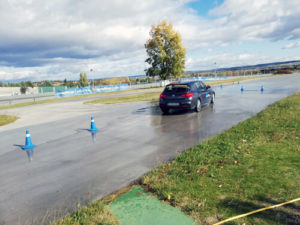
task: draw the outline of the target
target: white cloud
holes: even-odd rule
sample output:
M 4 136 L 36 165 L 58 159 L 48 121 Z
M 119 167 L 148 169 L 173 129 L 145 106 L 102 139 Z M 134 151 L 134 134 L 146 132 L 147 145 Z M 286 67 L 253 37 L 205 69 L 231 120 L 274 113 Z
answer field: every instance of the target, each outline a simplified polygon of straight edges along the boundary
M 93 77 L 116 76 L 132 74 L 143 74 L 145 67 L 145 55 L 144 44 L 149 36 L 151 25 L 166 20 L 174 24 L 174 29 L 182 35 L 183 43 L 190 58 L 187 62 L 187 70 L 194 68 L 197 62 L 204 62 L 208 60 L 216 61 L 228 66 L 235 64 L 234 60 L 240 63 L 256 62 L 255 58 L 243 52 L 218 54 L 211 59 L 207 56 L 199 59 L 190 52 L 205 50 L 210 55 L 212 50 L 238 43 L 267 40 L 272 41 L 287 39 L 300 39 L 300 7 L 299 0 L 225 0 L 223 4 L 210 11 L 211 18 L 205 18 L 198 15 L 196 10 L 187 8 L 186 3 L 193 0 L 151 0 L 147 1 L 139 0 L 92 0 L 86 1 L 72 0 L 54 0 L 50 1 L 34 0 L 0 0 L 0 79 L 17 78 L 26 76 L 38 79 L 64 79 L 77 78 L 79 73 L 83 71 L 89 71 L 90 66 L 95 69 Z M 270 60 L 266 57 L 259 57 L 259 62 Z M 299 46 L 295 43 L 284 47 L 291 48 Z
M 244 40 L 259 40 L 267 38 L 267 39 L 276 40 L 288 37 L 299 38 L 300 36 L 295 33 L 295 30 L 299 28 L 300 10 L 299 0 L 291 0 L 287 1 L 283 0 L 256 0 L 252 1 L 244 0 L 225 0 L 223 4 L 219 7 L 214 9 L 209 13 L 214 16 L 219 16 L 226 19 L 228 21 L 224 27 L 224 32 L 229 31 L 232 29 L 241 34 L 237 39 Z
M 300 47 L 300 41 L 298 42 L 291 42 L 287 44 L 283 47 L 283 49 L 287 49 L 298 48 Z

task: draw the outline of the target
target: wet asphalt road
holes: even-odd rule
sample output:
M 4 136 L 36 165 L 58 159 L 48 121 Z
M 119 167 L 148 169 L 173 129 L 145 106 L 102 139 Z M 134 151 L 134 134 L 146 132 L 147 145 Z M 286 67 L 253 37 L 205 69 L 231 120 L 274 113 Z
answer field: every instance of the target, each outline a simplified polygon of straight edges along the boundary
M 300 90 L 300 75 L 290 75 L 247 82 L 243 84 L 245 90 L 243 95 L 240 90 L 240 85 L 233 85 L 216 88 L 216 102 L 214 106 L 207 106 L 199 113 L 189 112 L 191 113 L 176 112 L 170 115 L 162 115 L 156 104 L 146 103 L 137 103 L 99 106 L 97 110 L 93 109 L 93 113 L 99 132 L 94 135 L 87 131 L 90 125 L 90 113 L 86 112 L 82 115 L 78 115 L 48 123 L 43 123 L 30 126 L 0 131 L 0 224 L 40 224 L 47 223 L 54 218 L 58 218 L 75 209 L 78 203 L 83 205 L 90 201 L 101 198 L 127 185 L 144 174 L 152 168 L 173 157 L 179 152 L 223 131 L 254 115 L 270 104 Z M 32 151 L 23 151 L 19 146 L 24 144 L 25 129 L 30 129 L 33 143 L 39 145 Z M 262 95 L 259 88 L 264 85 L 265 90 Z

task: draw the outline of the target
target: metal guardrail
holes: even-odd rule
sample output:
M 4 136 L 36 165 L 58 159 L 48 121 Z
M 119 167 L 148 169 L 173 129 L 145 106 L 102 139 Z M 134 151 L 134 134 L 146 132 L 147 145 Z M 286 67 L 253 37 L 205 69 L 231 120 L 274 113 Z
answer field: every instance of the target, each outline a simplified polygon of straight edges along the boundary
M 27 102 L 31 101 L 35 102 L 37 100 L 55 98 L 55 93 L 45 93 L 43 94 L 36 94 L 22 95 L 10 96 L 0 97 L 0 105 L 12 104 L 14 103 L 23 102 Z
M 139 89 L 152 88 L 161 87 L 165 84 L 163 84 L 162 81 L 158 81 L 160 82 L 147 83 L 135 84 L 131 84 L 129 87 L 129 89 Z

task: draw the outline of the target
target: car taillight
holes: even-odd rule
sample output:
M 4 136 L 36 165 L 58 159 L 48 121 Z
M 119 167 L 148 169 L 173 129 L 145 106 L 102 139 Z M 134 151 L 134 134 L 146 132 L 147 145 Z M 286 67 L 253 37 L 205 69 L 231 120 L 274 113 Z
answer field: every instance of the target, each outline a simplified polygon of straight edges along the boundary
M 164 94 L 160 94 L 160 98 L 165 98 L 168 97 Z
M 182 93 L 181 97 L 193 97 L 193 93 L 191 92 L 187 92 L 189 93 L 183 94 Z

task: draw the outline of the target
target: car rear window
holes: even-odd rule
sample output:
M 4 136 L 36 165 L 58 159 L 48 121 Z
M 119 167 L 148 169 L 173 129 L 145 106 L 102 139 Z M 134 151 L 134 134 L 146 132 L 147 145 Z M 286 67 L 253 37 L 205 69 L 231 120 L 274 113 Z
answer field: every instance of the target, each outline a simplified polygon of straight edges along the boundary
M 188 85 L 178 84 L 169 84 L 171 85 L 167 85 L 165 89 L 165 92 L 187 92 L 191 89 L 190 88 Z

